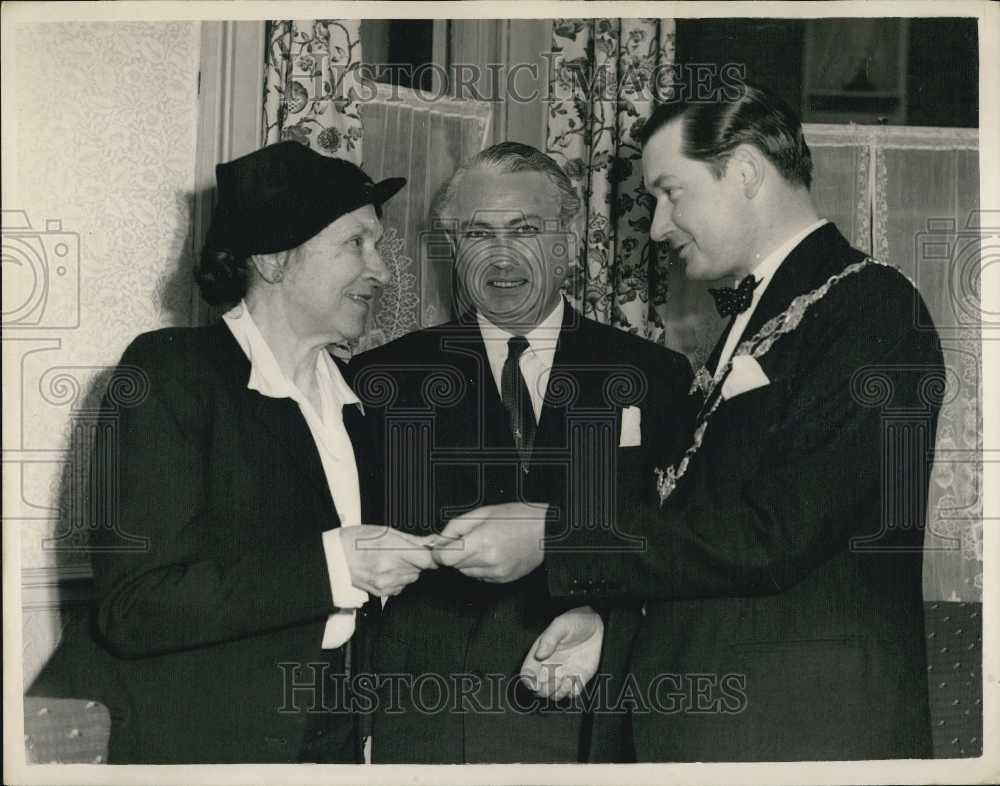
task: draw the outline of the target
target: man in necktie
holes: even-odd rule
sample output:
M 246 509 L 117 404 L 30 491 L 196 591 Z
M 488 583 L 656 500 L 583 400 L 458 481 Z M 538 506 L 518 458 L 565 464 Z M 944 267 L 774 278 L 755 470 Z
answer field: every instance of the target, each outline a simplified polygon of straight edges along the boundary
M 763 89 L 744 84 L 737 95 L 720 94 L 715 102 L 671 102 L 655 110 L 642 131 L 644 183 L 655 201 L 650 237 L 672 245 L 691 279 L 740 281 L 718 299 L 721 313 L 732 317 L 691 390 L 700 408 L 683 457 L 657 471 L 657 501 L 636 500 L 620 516 L 621 529 L 645 540 L 644 550 L 606 555 L 607 532 L 548 520 L 542 511 L 484 508 L 452 520 L 443 534 L 463 541 L 461 569 L 497 581 L 513 581 L 544 564 L 549 592 L 576 602 L 645 600 L 645 614 L 631 655 L 630 672 L 647 701 L 646 711 L 633 714 L 633 740 L 639 761 L 817 760 L 923 757 L 931 754 L 921 583 L 924 517 L 944 375 L 939 338 L 918 292 L 898 270 L 867 257 L 817 214 L 811 195 L 812 161 L 799 120 L 782 100 Z
M 384 519 L 409 532 L 437 533 L 455 516 L 485 505 L 527 505 L 561 518 L 614 529 L 617 498 L 655 497 L 650 481 L 657 462 L 681 449 L 688 425 L 684 414 L 691 373 L 687 358 L 646 340 L 584 318 L 562 297 L 561 286 L 573 261 L 580 201 L 570 180 L 550 157 L 526 145 L 505 142 L 482 152 L 458 171 L 443 193 L 435 215 L 446 229 L 454 262 L 454 321 L 413 333 L 351 361 L 356 389 L 375 423 L 382 423 Z M 374 726 L 373 760 L 378 763 L 559 762 L 619 759 L 624 714 L 589 716 L 570 700 L 572 672 L 587 680 L 599 667 L 603 679 L 620 680 L 639 615 L 637 605 L 598 615 L 588 604 L 550 598 L 542 569 L 507 585 L 481 580 L 473 565 L 461 563 L 461 543 L 441 538 L 439 559 L 453 547 L 448 567 L 426 573 L 405 592 L 387 602 L 375 657 L 384 682 Z

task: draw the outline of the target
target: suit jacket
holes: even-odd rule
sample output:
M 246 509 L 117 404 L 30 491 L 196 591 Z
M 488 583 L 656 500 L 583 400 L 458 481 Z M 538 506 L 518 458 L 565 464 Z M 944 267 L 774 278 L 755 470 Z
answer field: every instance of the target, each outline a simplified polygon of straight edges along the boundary
M 246 388 L 251 365 L 227 327 L 221 322 L 210 327 L 159 330 L 139 336 L 127 349 L 109 385 L 104 410 L 118 427 L 99 436 L 94 453 L 94 482 L 117 478 L 117 492 L 95 494 L 100 526 L 94 530 L 94 574 L 98 596 L 94 616 L 96 643 L 84 642 L 79 650 L 90 660 L 81 665 L 102 675 L 71 679 L 108 704 L 112 714 L 111 763 L 294 762 L 301 749 L 310 709 L 319 708 L 322 677 L 344 671 L 344 649 L 321 650 L 324 625 L 334 604 L 320 535 L 339 524 L 314 440 L 294 401 L 268 398 Z M 356 407 L 345 407 L 344 416 L 361 468 L 367 461 L 364 419 Z M 368 608 L 359 617 L 353 644 L 355 664 L 364 661 Z M 290 691 L 291 682 L 316 684 L 316 690 Z M 340 707 L 344 723 L 356 721 Z
M 936 425 L 944 379 L 941 348 L 926 311 L 918 292 L 896 271 L 876 264 L 842 280 L 758 361 L 771 383 L 723 401 L 708 424 L 703 441 L 673 495 L 663 505 L 637 504 L 623 514 L 623 528 L 647 541 L 643 552 L 602 557 L 556 553 L 546 556 L 552 593 L 573 598 L 646 599 L 646 613 L 632 652 L 631 674 L 650 711 L 633 715 L 637 758 L 648 761 L 852 759 L 930 756 L 931 750 L 921 589 L 923 528 Z M 808 236 L 784 261 L 761 298 L 743 337 L 750 337 L 801 294 L 810 292 L 863 257 L 829 223 Z M 601 534 L 575 528 L 570 541 L 584 553 L 600 545 Z
M 584 319 L 567 304 L 527 473 L 520 468 L 507 415 L 498 392 L 475 316 L 414 333 L 352 360 L 356 390 L 366 407 L 379 412 L 381 458 L 370 466 L 383 468 L 385 523 L 425 534 L 442 529 L 451 518 L 479 506 L 520 500 L 549 503 L 562 520 L 585 520 L 607 526 L 615 512 L 615 499 L 647 490 L 657 458 L 677 447 L 686 428 L 682 407 L 692 375 L 685 357 L 622 331 Z M 405 674 L 385 689 L 374 722 L 374 760 L 378 762 L 479 762 L 609 760 L 620 757 L 622 715 L 598 719 L 591 747 L 588 717 L 568 707 L 555 708 L 535 701 L 516 679 L 523 660 L 534 641 L 556 615 L 578 603 L 554 603 L 548 596 L 543 569 L 504 586 L 470 579 L 451 568 L 429 571 L 385 607 L 374 661 L 384 679 Z M 638 617 L 638 608 L 622 609 L 608 617 L 601 670 L 620 680 Z M 623 407 L 641 409 L 641 446 L 619 447 Z M 424 685 L 418 699 L 406 687 L 422 674 L 443 680 L 454 704 L 437 699 L 436 687 Z

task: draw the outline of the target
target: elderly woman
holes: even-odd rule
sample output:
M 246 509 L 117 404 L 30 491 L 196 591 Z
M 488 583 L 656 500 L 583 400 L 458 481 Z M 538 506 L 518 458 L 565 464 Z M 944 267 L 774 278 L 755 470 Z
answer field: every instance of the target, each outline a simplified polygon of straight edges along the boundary
M 321 156 L 296 143 L 286 141 L 217 167 L 218 203 L 196 278 L 208 303 L 234 306 L 210 327 L 163 329 L 139 336 L 125 352 L 118 373 L 143 376 L 149 392 L 137 406 L 118 410 L 118 442 L 99 444 L 97 456 L 113 456 L 118 468 L 118 499 L 105 500 L 114 525 L 97 534 L 98 632 L 112 654 L 125 701 L 113 711 L 110 762 L 355 762 L 359 757 L 358 715 L 345 676 L 361 656 L 361 640 L 371 621 L 369 596 L 393 596 L 433 563 L 425 540 L 382 527 L 362 525 L 367 431 L 361 406 L 327 346 L 358 337 L 387 274 L 376 247 L 382 233 L 379 207 L 406 183 L 397 177 L 375 184 L 354 164 Z

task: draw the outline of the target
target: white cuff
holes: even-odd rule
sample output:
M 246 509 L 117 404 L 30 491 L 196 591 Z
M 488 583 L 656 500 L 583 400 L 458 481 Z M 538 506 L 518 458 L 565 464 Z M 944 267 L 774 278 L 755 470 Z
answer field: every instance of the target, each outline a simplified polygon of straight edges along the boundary
M 323 533 L 322 539 L 334 605 L 341 609 L 351 609 L 361 607 L 369 598 L 368 593 L 353 586 L 350 573 L 345 554 L 339 527 Z

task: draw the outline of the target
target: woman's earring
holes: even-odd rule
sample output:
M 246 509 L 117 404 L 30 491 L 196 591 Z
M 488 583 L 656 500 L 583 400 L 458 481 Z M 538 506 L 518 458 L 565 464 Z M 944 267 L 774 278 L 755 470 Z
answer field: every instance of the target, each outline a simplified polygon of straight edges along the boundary
M 285 266 L 288 260 L 286 251 L 285 256 L 282 260 L 276 254 L 256 255 L 251 256 L 251 261 L 256 269 L 261 278 L 269 284 L 281 283 L 285 275 Z

